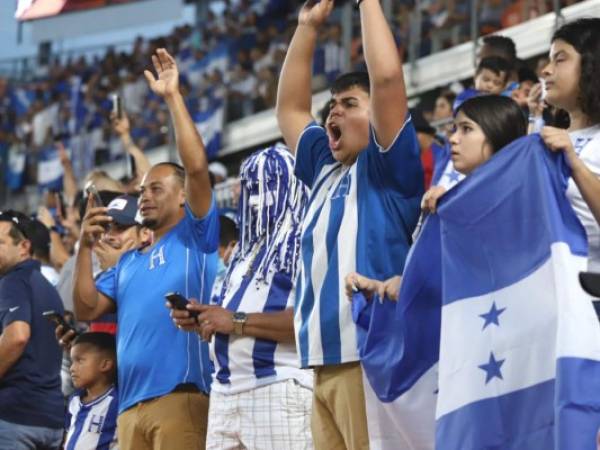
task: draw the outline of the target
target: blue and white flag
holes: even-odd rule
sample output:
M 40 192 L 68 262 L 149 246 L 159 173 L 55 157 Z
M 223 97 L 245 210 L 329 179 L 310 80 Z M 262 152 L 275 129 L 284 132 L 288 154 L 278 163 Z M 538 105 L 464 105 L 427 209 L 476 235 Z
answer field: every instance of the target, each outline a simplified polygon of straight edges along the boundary
M 205 75 L 210 75 L 216 70 L 220 71 L 223 75 L 227 70 L 230 62 L 229 49 L 226 44 L 220 44 L 202 58 L 189 66 L 187 75 L 190 81 L 194 85 L 198 85 L 202 80 Z
M 442 449 L 595 449 L 595 436 L 600 424 L 600 328 L 590 299 L 579 286 L 578 273 L 587 269 L 587 242 L 585 232 L 565 196 L 568 174 L 562 154 L 552 154 L 545 149 L 538 134 L 515 141 L 448 193 L 438 208 L 441 229 L 443 297 L 439 368 L 439 391 L 437 408 L 436 448 Z
M 38 185 L 41 190 L 50 190 L 57 191 L 62 190 L 63 177 L 64 171 L 60 160 L 58 151 L 53 147 L 46 147 L 40 151 L 38 158 L 38 164 L 37 177 Z
M 398 303 L 372 301 L 366 342 L 361 352 L 366 377 L 365 392 L 371 408 L 385 418 L 386 430 L 369 418 L 369 434 L 381 440 L 370 448 L 393 448 L 392 434 L 396 433 L 396 448 L 455 450 L 495 449 L 510 450 L 554 449 L 561 450 L 593 450 L 600 421 L 600 329 L 591 301 L 578 284 L 578 272 L 587 269 L 587 238 L 565 195 L 568 172 L 562 155 L 548 152 L 537 135 L 517 140 L 488 161 L 440 199 L 437 215 L 428 218 L 407 262 Z M 416 413 L 425 419 L 430 431 L 397 418 Z M 435 404 L 435 427 L 431 421 L 431 388 L 438 394 Z M 413 395 L 417 402 L 408 401 Z
M 221 142 L 224 123 L 224 101 L 221 99 L 214 99 L 206 110 L 195 114 L 194 121 L 206 148 L 207 157 L 211 159 L 215 157 L 221 148 Z
M 353 296 L 353 318 L 359 327 L 360 356 L 364 374 L 364 385 L 370 445 L 371 450 L 425 450 L 434 448 L 435 428 L 435 411 L 437 399 L 437 365 L 439 357 L 442 285 L 441 272 L 441 249 L 438 216 L 431 216 L 427 220 L 418 239 L 414 244 L 407 258 L 398 302 L 379 299 L 376 295 L 368 304 L 361 293 Z
M 451 151 L 450 144 L 446 141 L 443 146 L 435 143 L 431 146 L 434 157 L 434 170 L 432 178 L 432 186 L 441 186 L 449 190 L 465 178 L 465 175 L 456 170 L 451 159 Z
M 5 171 L 5 183 L 8 188 L 14 191 L 19 190 L 24 184 L 26 161 L 26 153 L 17 146 L 13 145 L 8 150 L 8 159 Z

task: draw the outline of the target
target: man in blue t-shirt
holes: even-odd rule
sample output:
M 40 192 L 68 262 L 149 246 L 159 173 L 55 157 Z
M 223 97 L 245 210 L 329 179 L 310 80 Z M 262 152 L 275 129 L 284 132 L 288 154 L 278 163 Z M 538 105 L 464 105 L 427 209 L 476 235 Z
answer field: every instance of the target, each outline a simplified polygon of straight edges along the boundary
M 64 412 L 64 401 L 62 396 L 60 374 L 62 353 L 54 337 L 54 326 L 42 316 L 44 311 L 52 311 L 63 314 L 62 303 L 57 291 L 41 274 L 39 262 L 32 259 L 31 239 L 34 232 L 32 221 L 22 214 L 9 211 L 0 214 L 0 450 L 34 448 L 58 449 L 61 443 Z
M 118 324 L 117 347 L 119 399 L 118 437 L 120 449 L 196 449 L 205 447 L 209 392 L 212 368 L 206 343 L 201 343 L 198 337 L 174 327 L 165 304 L 165 294 L 176 291 L 187 298 L 193 297 L 208 305 L 217 267 L 217 251 L 219 240 L 219 219 L 211 188 L 204 145 L 186 108 L 178 86 L 179 75 L 174 59 L 162 48 L 153 57 L 157 79 L 147 70 L 145 75 L 153 92 L 165 99 L 173 120 L 178 150 L 184 166 L 163 162 L 152 167 L 142 180 L 139 207 L 143 225 L 154 231 L 154 241 L 152 245 L 125 253 L 114 268 L 107 271 L 94 283 L 91 259 L 92 249 L 110 220 L 106 208 L 93 206 L 93 197 L 88 198 L 88 210 L 82 224 L 82 234 L 75 268 L 74 301 L 76 315 L 81 320 L 93 320 L 104 314 L 116 311 Z
M 417 221 L 423 188 L 423 174 L 416 134 L 409 115 L 401 62 L 393 36 L 387 23 L 379 0 L 359 0 L 365 58 L 369 73 L 353 73 L 340 76 L 331 87 L 330 111 L 324 128 L 316 125 L 311 115 L 311 62 L 321 27 L 333 9 L 333 0 L 307 2 L 300 11 L 298 27 L 290 45 L 279 82 L 277 114 L 279 124 L 288 147 L 296 151 L 295 175 L 312 189 L 304 223 L 301 244 L 301 268 L 295 306 L 296 341 L 302 367 L 315 367 L 315 379 L 312 424 L 313 439 L 316 449 L 350 448 L 364 449 L 369 447 L 361 369 L 359 364 L 358 335 L 344 291 L 344 276 L 355 271 L 377 274 L 383 279 L 402 272 L 412 233 Z

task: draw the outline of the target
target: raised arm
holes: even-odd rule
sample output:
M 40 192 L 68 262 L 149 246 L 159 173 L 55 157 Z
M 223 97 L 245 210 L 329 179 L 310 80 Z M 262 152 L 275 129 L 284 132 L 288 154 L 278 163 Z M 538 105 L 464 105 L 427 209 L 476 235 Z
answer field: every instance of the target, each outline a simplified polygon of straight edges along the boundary
M 288 147 L 292 152 L 296 151 L 298 140 L 303 130 L 313 119 L 311 114 L 312 102 L 312 62 L 320 27 L 325 21 L 333 9 L 334 0 L 323 0 L 319 2 L 308 0 L 302 8 L 299 15 L 298 25 L 291 42 L 281 71 L 278 88 L 276 112 L 279 126 Z
M 99 292 L 96 287 L 93 274 L 92 259 L 93 246 L 99 237 L 104 231 L 103 225 L 110 221 L 110 217 L 106 216 L 106 208 L 94 208 L 92 199 L 90 195 L 82 227 L 80 245 L 76 258 L 76 262 L 73 277 L 73 299 L 75 314 L 78 320 L 94 320 L 107 313 L 115 312 L 115 306 L 112 300 Z
M 72 167 L 72 163 L 62 142 L 60 141 L 55 144 L 58 151 L 60 160 L 64 171 L 63 182 L 64 188 L 63 190 L 66 204 L 71 205 L 73 204 L 77 191 L 77 181 Z
M 130 124 L 129 119 L 123 111 L 123 116 L 120 118 L 115 115 L 111 116 L 112 124 L 113 128 L 118 135 L 125 150 L 135 161 L 136 171 L 135 175 L 140 181 L 146 173 L 150 170 L 151 165 L 148 159 L 141 149 L 133 142 L 130 132 Z
M 148 69 L 144 73 L 153 92 L 164 98 L 170 112 L 174 127 L 177 147 L 179 154 L 186 172 L 186 199 L 196 217 L 204 217 L 210 209 L 212 198 L 212 191 L 208 168 L 208 162 L 204 144 L 187 109 L 179 89 L 179 74 L 175 59 L 164 49 L 159 49 L 152 57 L 153 64 L 159 78 L 155 78 Z
M 372 118 L 372 122 L 379 144 L 386 148 L 391 145 L 405 121 L 408 108 L 402 65 L 398 50 L 393 35 L 385 17 L 379 0 L 361 0 L 360 9 L 363 47 L 371 85 L 371 93 L 370 97 Z

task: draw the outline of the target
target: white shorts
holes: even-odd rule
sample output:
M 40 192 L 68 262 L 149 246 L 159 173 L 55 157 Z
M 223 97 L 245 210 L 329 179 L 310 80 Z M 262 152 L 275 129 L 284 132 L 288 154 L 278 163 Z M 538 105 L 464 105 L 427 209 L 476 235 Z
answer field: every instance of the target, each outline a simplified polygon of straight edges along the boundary
M 258 449 L 265 450 L 271 449 L 276 450 L 288 449 L 295 450 L 313 449 L 311 430 L 312 390 L 300 385 L 297 381 L 290 379 L 253 389 L 242 393 L 225 395 L 212 391 L 210 399 L 206 450 Z

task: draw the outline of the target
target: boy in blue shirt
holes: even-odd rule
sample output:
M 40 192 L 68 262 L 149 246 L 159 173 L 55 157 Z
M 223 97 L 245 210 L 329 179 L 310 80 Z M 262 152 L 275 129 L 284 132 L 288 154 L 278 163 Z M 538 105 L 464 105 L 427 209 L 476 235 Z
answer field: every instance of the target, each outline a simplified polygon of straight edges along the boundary
M 77 390 L 70 400 L 67 412 L 65 450 L 117 449 L 117 433 L 118 395 L 116 385 L 116 348 L 114 336 L 108 333 L 98 332 L 84 333 L 76 338 L 70 350 L 72 362 L 70 370 L 73 383 Z

